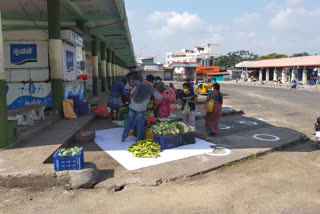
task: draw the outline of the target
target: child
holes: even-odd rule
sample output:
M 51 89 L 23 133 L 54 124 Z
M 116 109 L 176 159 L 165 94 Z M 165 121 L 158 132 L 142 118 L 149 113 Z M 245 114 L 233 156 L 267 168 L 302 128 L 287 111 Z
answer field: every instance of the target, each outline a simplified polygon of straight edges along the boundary
M 190 126 L 195 127 L 195 119 L 196 115 L 195 108 L 196 110 L 196 105 L 198 102 L 198 100 L 193 91 L 192 93 L 192 85 L 191 85 L 188 83 L 184 83 L 183 86 L 184 93 L 180 95 L 182 96 L 180 98 L 183 102 L 183 106 L 188 105 L 189 105 L 190 109 L 190 113 L 187 115 L 183 115 L 183 122 L 190 125 Z
M 155 100 L 154 98 L 155 104 L 160 105 L 159 108 L 158 113 L 158 117 L 161 118 L 167 118 L 170 114 L 170 103 L 163 101 L 161 101 L 155 98 Z M 171 99 L 169 95 L 165 93 L 166 87 L 164 83 L 162 82 L 160 82 L 157 87 L 158 92 L 164 97 L 168 99 L 166 100 L 170 100 Z

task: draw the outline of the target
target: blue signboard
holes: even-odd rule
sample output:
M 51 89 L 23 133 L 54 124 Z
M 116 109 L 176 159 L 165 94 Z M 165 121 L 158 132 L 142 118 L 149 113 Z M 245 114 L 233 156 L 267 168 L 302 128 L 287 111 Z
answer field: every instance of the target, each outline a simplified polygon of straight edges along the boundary
M 35 44 L 10 44 L 10 61 L 11 63 L 17 65 L 21 65 L 30 62 L 37 62 L 37 45 Z
M 74 69 L 74 53 L 71 51 L 66 50 L 66 60 L 67 72 L 72 72 Z

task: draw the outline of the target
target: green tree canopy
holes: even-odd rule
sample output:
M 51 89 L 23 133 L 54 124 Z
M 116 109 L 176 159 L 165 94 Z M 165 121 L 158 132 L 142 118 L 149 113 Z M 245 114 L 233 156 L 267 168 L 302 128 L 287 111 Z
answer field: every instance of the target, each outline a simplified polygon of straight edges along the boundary
M 255 54 L 250 52 L 247 50 L 241 50 L 234 52 L 230 52 L 226 55 L 220 56 L 216 62 L 215 61 L 215 66 L 234 66 L 239 63 L 243 61 L 245 61 L 256 60 L 258 57 L 259 56 Z
M 288 58 L 288 56 L 283 54 L 282 54 L 273 53 L 268 55 L 262 56 L 260 56 L 259 59 L 260 60 L 274 59 L 287 58 Z
M 306 52 L 302 52 L 304 53 L 296 53 L 291 56 L 291 57 L 295 57 L 306 56 L 310 56 L 310 54 Z

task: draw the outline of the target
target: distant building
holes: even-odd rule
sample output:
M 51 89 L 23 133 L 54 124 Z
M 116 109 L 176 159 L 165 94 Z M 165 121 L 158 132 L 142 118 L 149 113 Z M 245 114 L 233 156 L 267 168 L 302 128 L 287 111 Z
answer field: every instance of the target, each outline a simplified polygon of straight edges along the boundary
M 168 52 L 166 54 L 166 62 L 167 66 L 168 66 L 173 63 L 180 62 L 195 62 L 203 66 L 213 66 L 215 62 L 220 55 L 220 45 L 218 44 L 206 44 L 199 47 L 195 47 L 193 50 L 189 49 L 183 49 L 178 51 Z
M 151 74 L 156 77 L 158 76 L 162 78 L 164 80 L 172 80 L 172 76 L 173 69 L 164 69 L 164 68 L 163 64 L 154 62 L 155 57 L 143 57 L 145 58 L 141 58 L 139 63 L 138 63 L 136 68 L 135 68 L 134 72 L 138 72 L 140 77 L 144 79 L 146 79 L 146 76 L 150 74 Z

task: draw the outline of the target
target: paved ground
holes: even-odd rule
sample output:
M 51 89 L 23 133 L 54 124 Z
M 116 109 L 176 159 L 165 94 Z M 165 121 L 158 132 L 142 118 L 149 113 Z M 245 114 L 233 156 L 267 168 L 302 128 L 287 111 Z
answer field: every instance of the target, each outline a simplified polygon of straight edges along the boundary
M 102 187 L 108 187 L 113 179 L 129 175 L 114 161 L 101 158 L 107 154 L 101 151 L 99 156 L 95 156 L 98 167 L 106 167 L 104 180 L 96 190 L 70 191 L 65 191 L 61 189 L 50 189 L 37 191 L 22 189 L 0 189 L 0 209 L 5 213 L 54 213 L 58 212 L 65 213 L 89 212 L 102 213 L 108 212 L 117 213 L 188 213 L 317 213 L 320 208 L 319 170 L 320 154 L 314 142 L 310 141 L 308 143 L 302 144 L 279 151 L 230 167 L 224 168 L 202 175 L 178 180 L 153 187 L 132 185 L 120 186 L 115 189 L 123 191 L 114 193 Z M 293 91 L 284 89 L 241 86 L 222 83 L 222 90 L 225 95 L 225 105 L 242 110 L 247 114 L 242 117 L 236 116 L 222 118 L 221 124 L 233 128 L 224 130 L 212 140 L 217 141 L 222 138 L 221 144 L 225 143 L 225 147 L 229 147 L 238 154 L 262 148 L 268 148 L 265 143 L 253 141 L 252 135 L 263 132 L 275 135 L 285 141 L 301 133 L 311 134 L 319 105 L 319 93 L 299 90 Z M 134 172 L 139 179 L 144 179 L 143 174 L 147 173 L 159 176 L 165 168 L 159 164 L 157 168 Z M 192 165 L 196 169 L 200 167 L 206 168 L 218 163 L 218 159 L 202 159 L 202 165 Z M 178 162 L 170 167 L 169 174 L 178 172 L 187 165 L 183 162 Z M 104 121 L 100 121 L 89 127 L 96 129 L 108 126 Z M 244 120 L 249 120 L 259 123 L 255 126 L 237 123 Z M 264 123 L 255 118 L 272 119 L 272 121 Z M 126 183 L 139 183 L 139 180 L 132 180 Z M 200 161 L 195 158 L 189 162 L 193 163 Z M 243 142 L 242 147 L 238 148 L 239 142 Z M 94 156 L 87 155 L 87 161 Z M 160 176 L 162 181 L 166 181 L 165 177 Z M 200 127 L 204 124 L 199 123 Z
M 278 213 L 287 214 L 315 214 L 320 212 L 320 188 L 319 184 L 320 168 L 320 154 L 313 143 L 309 143 L 274 153 L 236 165 L 191 178 L 179 180 L 175 182 L 163 184 L 159 186 L 152 187 L 129 185 L 119 192 L 112 192 L 105 189 L 68 191 L 60 188 L 54 188 L 37 190 L 19 189 L 0 189 L 0 213 L 30 213 L 34 214 L 43 213 L 51 214 L 62 213 L 148 213 L 208 213 L 231 214 L 235 213 L 252 214 Z

